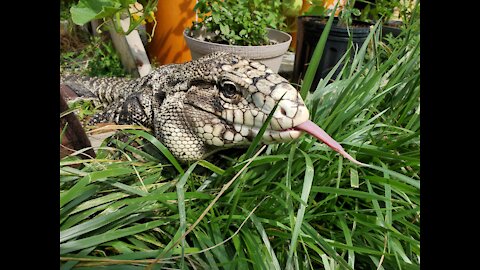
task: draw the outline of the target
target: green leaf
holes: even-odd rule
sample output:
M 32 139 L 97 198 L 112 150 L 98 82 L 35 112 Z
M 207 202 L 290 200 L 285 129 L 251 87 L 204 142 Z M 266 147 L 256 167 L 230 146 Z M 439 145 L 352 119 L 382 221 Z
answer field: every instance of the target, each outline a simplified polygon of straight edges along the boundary
M 64 193 L 60 195 L 60 207 L 62 207 L 69 202 L 78 196 L 80 196 L 88 184 L 99 179 L 118 176 L 132 173 L 134 172 L 132 168 L 127 167 L 125 168 L 116 168 L 104 170 L 105 171 L 92 172 L 85 176 L 80 180 L 70 189 Z
M 280 266 L 277 258 L 269 240 L 266 232 L 263 226 L 256 216 L 253 213 L 250 217 L 262 239 L 265 246 L 270 256 L 268 259 L 270 259 L 273 266 L 272 270 L 273 269 L 280 270 L 281 268 Z M 265 260 L 267 259 L 266 257 Z
M 389 174 L 395 178 L 396 178 L 401 181 L 409 184 L 419 189 L 420 189 L 420 181 L 413 179 L 403 174 L 388 169 L 373 165 L 370 165 L 369 167 L 385 173 Z
M 301 204 L 296 216 L 295 225 L 293 229 L 292 238 L 290 243 L 290 247 L 288 253 L 288 257 L 286 267 L 286 269 L 294 269 L 292 260 L 293 256 L 297 243 L 298 236 L 299 236 L 305 213 L 306 209 L 305 205 Z M 305 159 L 305 173 L 302 190 L 301 198 L 304 202 L 308 202 L 308 198 L 312 187 L 314 171 L 313 164 L 311 159 L 305 152 L 301 151 Z
M 329 187 L 313 186 L 311 190 L 315 192 L 326 193 L 334 194 L 336 195 L 349 196 L 366 199 L 371 200 L 378 200 L 385 201 L 389 200 L 386 197 L 379 195 L 366 192 L 362 191 L 354 190 L 339 188 Z
M 222 33 L 223 34 L 226 36 L 228 36 L 230 33 L 230 29 L 228 25 L 224 24 L 220 24 L 219 26 Z
M 350 168 L 350 183 L 351 187 L 356 188 L 360 187 L 359 186 L 359 178 L 357 169 L 353 168 Z
M 319 64 L 324 50 L 325 46 L 333 21 L 334 16 L 330 16 L 326 25 L 315 48 L 313 53 L 308 67 L 305 73 L 304 79 L 301 88 L 300 93 L 302 98 L 305 99 L 307 94 L 310 90 Z M 335 11 L 338 4 L 338 1 L 335 5 Z
M 221 20 L 220 14 L 216 13 L 213 13 L 212 16 L 213 21 L 218 24 L 222 21 Z
M 325 8 L 323 6 L 317 5 L 312 5 L 304 14 L 304 15 L 315 16 L 324 16 L 325 14 Z
M 76 251 L 82 249 L 90 247 L 126 236 L 132 235 L 157 227 L 166 222 L 165 220 L 157 220 L 149 222 L 132 226 L 127 228 L 115 230 L 108 231 L 102 234 L 96 235 L 81 239 L 67 242 L 63 244 L 60 244 L 60 255 Z
M 355 16 L 360 16 L 361 15 L 361 11 L 359 9 L 355 8 L 353 9 L 352 10 L 352 14 Z
M 144 205 L 140 205 L 132 205 L 128 206 L 108 215 L 102 216 L 98 216 L 95 218 L 75 226 L 60 232 L 60 241 L 61 243 L 94 230 L 97 229 L 114 221 L 124 217 L 132 213 L 142 207 Z
M 129 7 L 129 5 L 133 4 L 138 1 L 136 0 L 116 0 L 119 1 L 121 3 L 122 7 Z M 144 6 L 145 8 L 145 5 Z
M 73 22 L 78 25 L 82 25 L 92 20 L 97 19 L 106 18 L 111 16 L 122 9 L 123 9 L 122 5 L 119 1 L 109 0 L 80 0 L 76 5 L 72 6 L 70 10 Z
M 219 175 L 223 175 L 225 171 L 217 166 L 205 160 L 201 160 L 197 163 L 200 165 L 203 167 L 204 167 Z
M 177 171 L 183 175 L 184 171 L 176 159 L 166 147 L 156 138 L 150 134 L 144 131 L 140 130 L 126 130 L 126 132 L 137 135 L 143 137 L 149 141 L 162 152 L 162 153 L 172 164 L 177 170 Z

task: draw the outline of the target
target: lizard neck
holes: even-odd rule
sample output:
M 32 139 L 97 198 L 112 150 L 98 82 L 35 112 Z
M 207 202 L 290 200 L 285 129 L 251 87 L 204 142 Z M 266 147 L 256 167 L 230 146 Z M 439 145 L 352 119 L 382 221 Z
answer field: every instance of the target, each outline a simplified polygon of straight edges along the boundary
M 203 140 L 191 131 L 186 122 L 184 115 L 184 107 L 183 100 L 186 92 L 177 92 L 171 95 L 168 95 L 160 106 L 153 106 L 154 110 L 158 110 L 153 115 L 163 115 L 154 125 L 155 134 L 170 151 L 175 156 L 181 161 L 198 160 L 202 158 L 207 152 L 207 150 Z

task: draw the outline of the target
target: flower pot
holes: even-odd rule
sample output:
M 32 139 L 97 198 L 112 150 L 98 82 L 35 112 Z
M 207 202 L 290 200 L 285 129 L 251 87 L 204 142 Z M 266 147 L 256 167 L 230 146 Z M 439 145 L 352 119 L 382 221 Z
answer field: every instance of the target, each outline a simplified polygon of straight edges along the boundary
M 295 56 L 295 60 L 293 74 L 293 82 L 297 83 L 304 76 L 315 48 L 325 27 L 328 18 L 317 16 L 299 16 L 297 23 L 297 48 Z M 315 89 L 320 79 L 325 77 L 338 62 L 347 51 L 349 39 L 349 34 L 346 27 L 338 26 L 338 18 L 335 18 L 329 33 L 321 59 L 311 88 Z M 354 46 L 360 48 L 365 41 L 370 31 L 371 24 L 363 22 L 355 21 L 353 23 L 354 26 L 349 28 L 352 38 L 352 42 Z M 340 66 L 332 76 L 333 80 L 337 77 L 342 67 Z
M 196 15 L 192 8 L 196 5 L 196 0 L 170 0 L 166 1 L 158 1 L 157 8 L 155 15 L 157 22 L 154 35 L 151 42 L 146 46 L 150 60 L 160 65 L 175 63 L 183 63 L 191 60 L 190 53 L 183 37 L 183 31 L 186 27 L 190 26 Z M 152 34 L 153 23 L 147 23 L 147 31 Z
M 287 51 L 291 42 L 292 38 L 289 34 L 275 29 L 268 29 L 268 38 L 276 42 L 274 45 L 254 46 L 247 46 L 229 45 L 209 42 L 200 40 L 189 36 L 185 30 L 184 33 L 184 37 L 190 50 L 192 59 L 194 60 L 216 51 L 223 51 L 232 53 L 251 60 L 259 61 L 267 66 L 275 72 L 278 72 L 282 59 L 283 54 Z
M 389 34 L 392 34 L 393 37 L 395 37 L 399 36 L 402 31 L 401 27 L 403 24 L 403 22 L 401 21 L 388 21 L 382 25 L 382 38 L 383 38 Z

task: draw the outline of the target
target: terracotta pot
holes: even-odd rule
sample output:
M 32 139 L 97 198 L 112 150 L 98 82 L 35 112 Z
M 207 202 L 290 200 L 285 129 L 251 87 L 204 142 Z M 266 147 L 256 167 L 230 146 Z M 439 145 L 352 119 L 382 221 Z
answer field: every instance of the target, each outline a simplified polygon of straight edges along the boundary
M 273 45 L 255 46 L 247 46 L 229 45 L 209 42 L 196 39 L 189 36 L 184 31 L 184 37 L 190 49 L 191 55 L 194 60 L 212 52 L 221 51 L 229 52 L 249 59 L 258 61 L 266 65 L 275 72 L 278 72 L 282 59 L 283 55 L 288 49 L 292 39 L 292 37 L 288 34 L 279 30 L 269 29 L 268 38 L 272 40 L 276 40 L 278 43 Z

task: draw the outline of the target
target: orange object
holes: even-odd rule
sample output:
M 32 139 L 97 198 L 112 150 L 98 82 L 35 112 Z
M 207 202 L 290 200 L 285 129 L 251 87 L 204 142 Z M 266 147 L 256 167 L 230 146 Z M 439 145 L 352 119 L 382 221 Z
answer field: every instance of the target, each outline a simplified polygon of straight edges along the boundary
M 161 65 L 173 63 L 183 63 L 191 60 L 191 55 L 183 36 L 183 31 L 192 24 L 196 17 L 196 15 L 193 8 L 196 3 L 196 0 L 172 0 L 164 1 L 160 0 L 157 5 L 157 11 L 155 12 L 155 16 L 157 23 L 154 35 L 151 42 L 147 46 L 147 51 L 151 61 Z M 150 34 L 153 27 L 152 22 L 147 25 L 147 30 Z
M 341 10 L 345 4 L 347 0 L 331 0 L 319 1 L 303 0 L 303 4 L 299 14 L 300 15 L 307 11 L 312 5 L 313 4 L 322 3 L 323 5 L 326 9 L 330 8 L 333 9 L 336 3 L 336 2 L 340 1 L 339 6 L 334 16 L 338 16 Z M 292 42 L 290 46 L 290 48 L 293 52 L 296 48 L 296 40 L 297 42 L 296 35 L 297 35 L 296 31 L 296 22 L 294 22 L 295 28 L 295 30 L 294 30 L 288 33 L 292 36 Z
M 336 3 L 339 2 L 338 7 L 335 13 L 335 16 L 338 16 L 341 10 L 342 10 L 346 3 L 346 0 L 326 0 L 324 3 L 324 7 L 327 9 L 332 9 L 334 8 Z
M 304 0 L 303 3 L 302 9 L 301 9 L 300 13 L 302 13 L 308 10 L 312 4 L 316 4 L 322 2 L 323 2 L 323 6 L 327 9 L 333 9 L 336 3 L 339 2 L 337 12 L 336 10 L 335 16 L 338 16 L 343 7 L 346 3 L 346 0 L 328 0 L 320 1 Z
M 311 5 L 310 3 L 311 2 L 307 0 L 303 0 L 303 4 L 301 9 L 300 14 L 302 14 L 309 9 Z
M 296 47 L 297 33 L 296 31 L 293 31 L 288 33 L 292 36 L 292 41 L 290 45 L 290 49 L 293 51 L 295 51 Z

